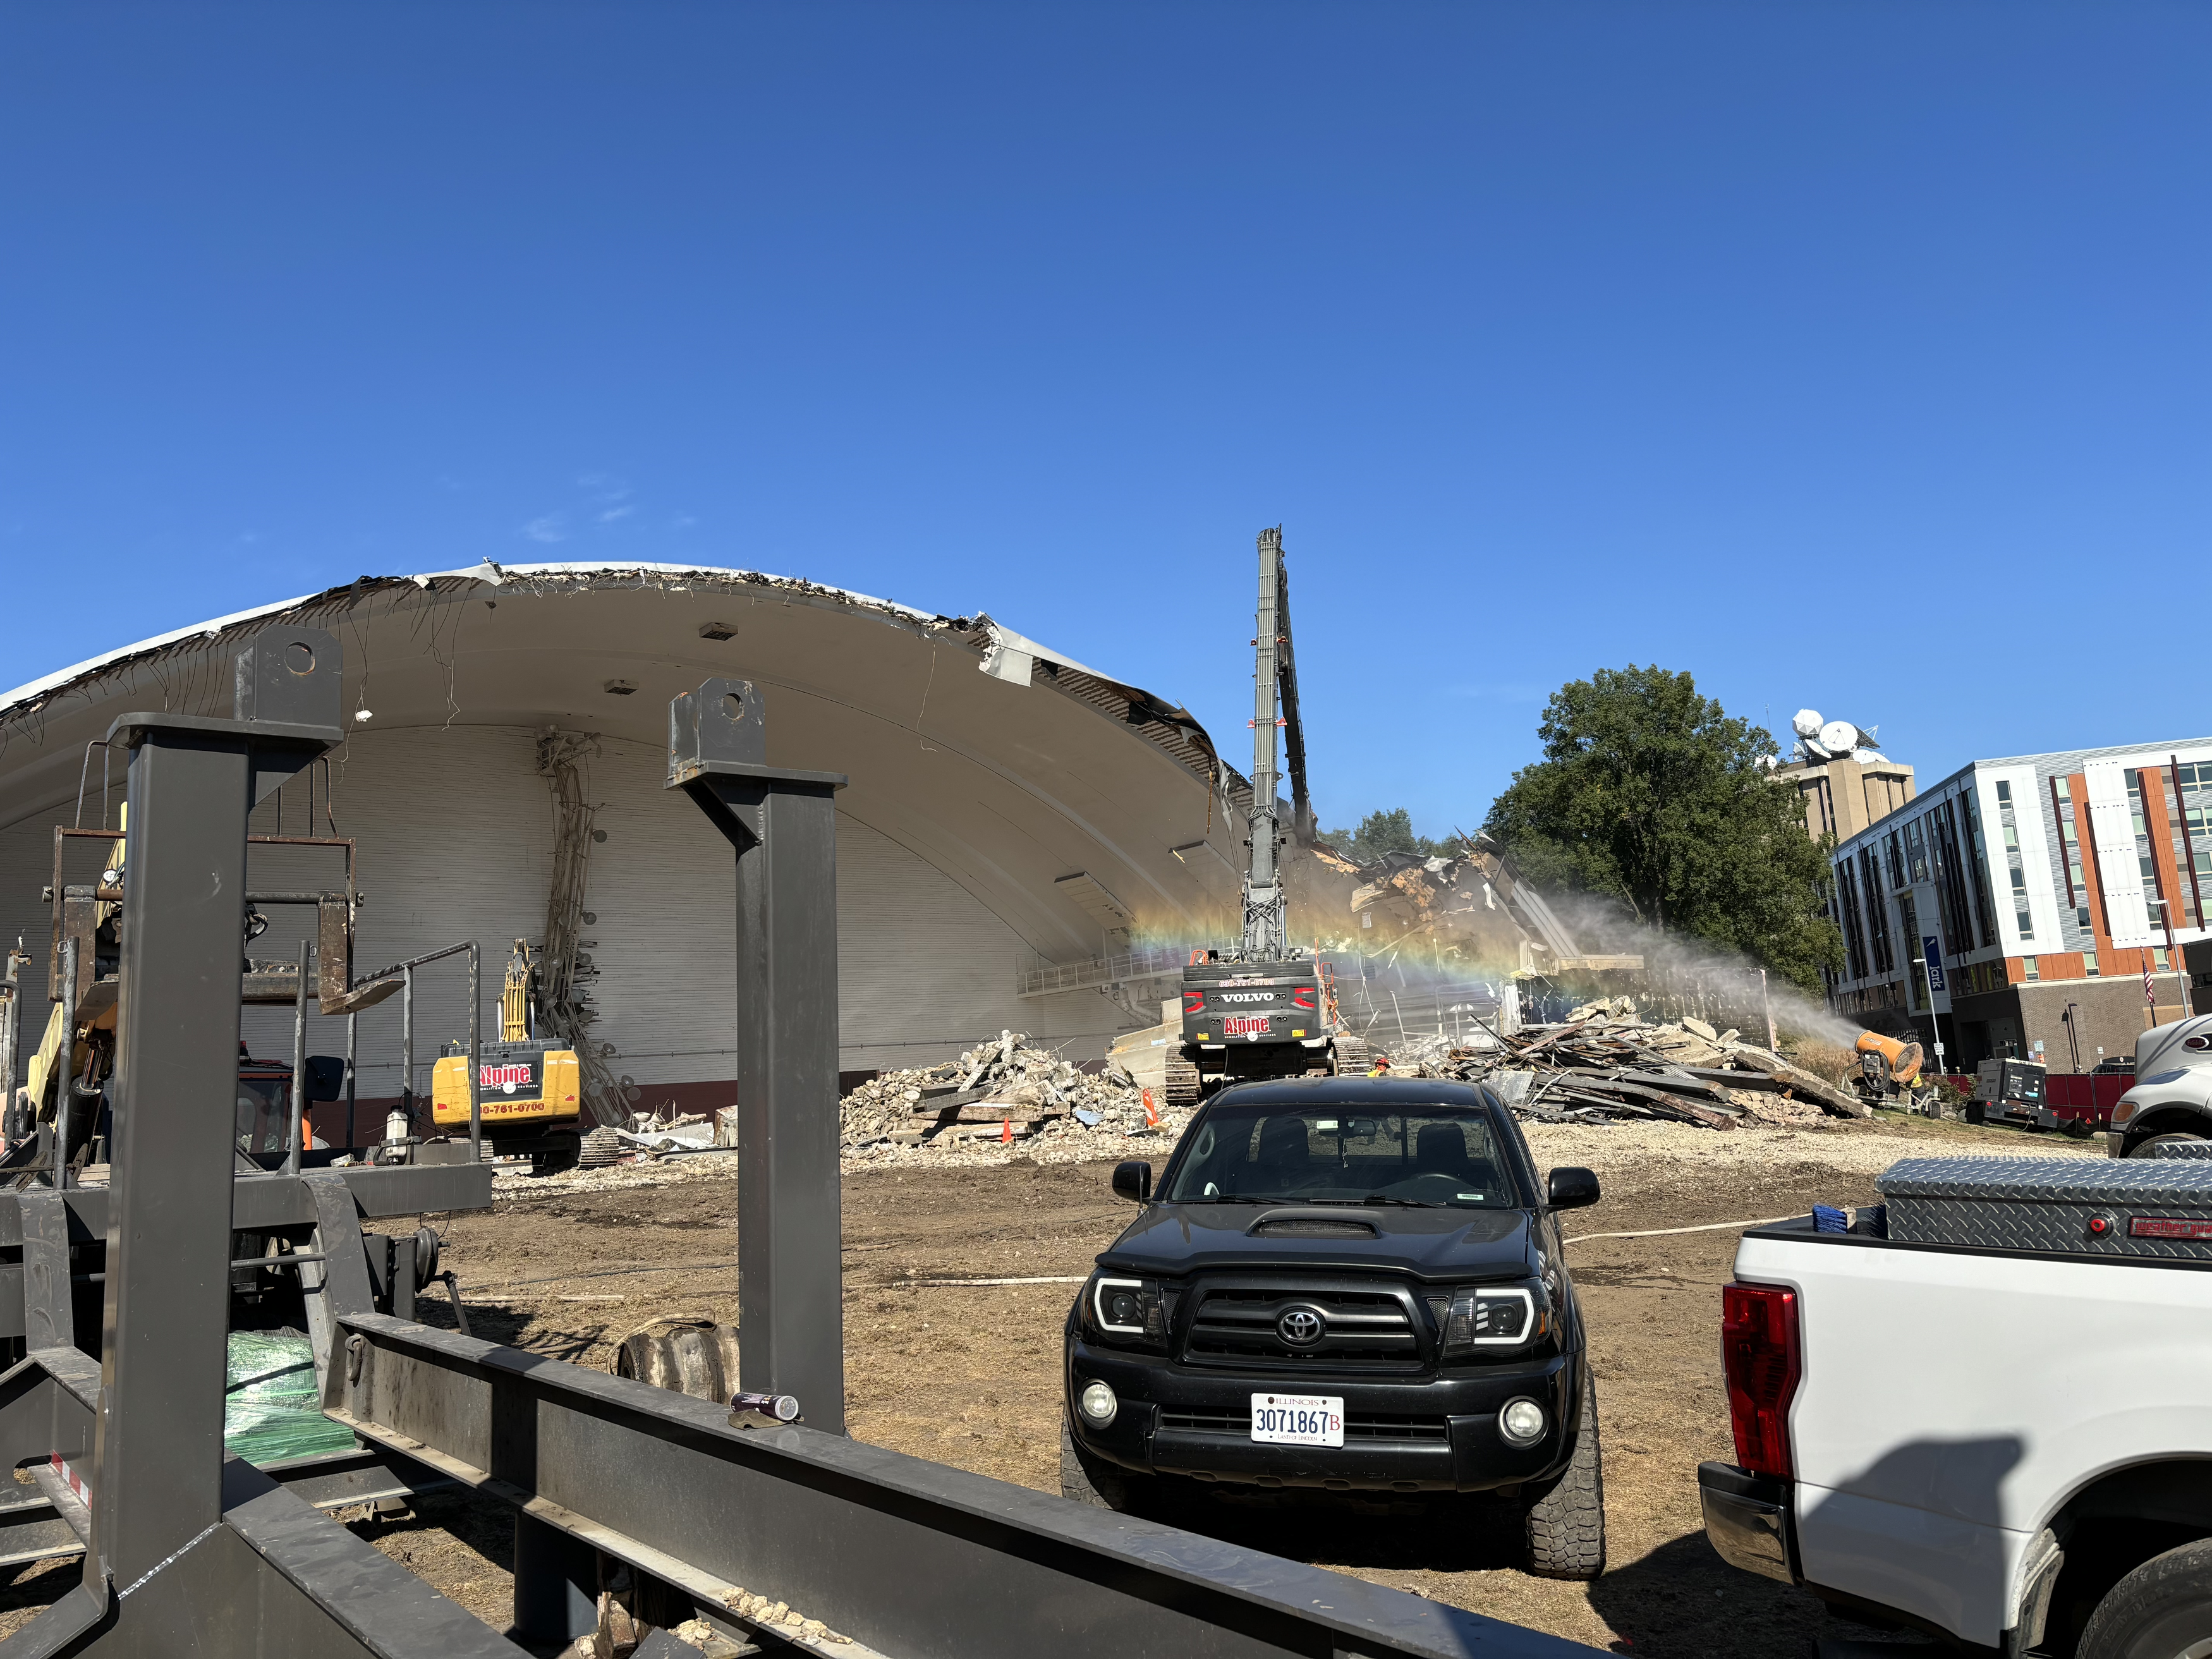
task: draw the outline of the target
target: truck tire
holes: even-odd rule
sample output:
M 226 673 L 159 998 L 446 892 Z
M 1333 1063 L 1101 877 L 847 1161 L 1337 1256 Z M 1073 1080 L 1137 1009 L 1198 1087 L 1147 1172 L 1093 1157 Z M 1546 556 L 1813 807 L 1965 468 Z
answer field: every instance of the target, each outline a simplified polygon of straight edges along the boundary
M 2199 1141 L 2208 1137 L 2187 1131 L 2170 1131 L 2152 1135 L 2129 1147 L 2124 1155 L 2129 1158 L 2146 1158 L 2161 1155 L 2157 1149 L 2171 1144 Z
M 1536 1577 L 1589 1581 L 1599 1577 L 1605 1566 L 1605 1538 L 1599 1424 L 1594 1379 L 1585 1359 L 1582 1416 L 1569 1466 L 1559 1479 L 1526 1505 L 1525 1523 L 1528 1571 Z
M 1125 1471 L 1085 1453 L 1075 1442 L 1069 1426 L 1063 1415 L 1060 1455 L 1062 1495 L 1069 1500 L 1093 1507 L 1126 1512 L 1132 1508 L 1132 1479 Z
M 2173 1659 L 2212 1650 L 2212 1540 L 2200 1540 L 2156 1556 L 2123 1577 L 2094 1607 L 2076 1650 L 2078 1659 Z
M 1365 1075 L 1371 1064 L 1371 1047 L 1364 1038 L 1340 1035 L 1334 1041 L 1334 1074 L 1340 1077 Z
M 1170 1054 L 1166 1058 L 1163 1087 L 1164 1104 L 1176 1108 L 1195 1106 L 1201 1097 L 1201 1079 L 1198 1066 L 1178 1054 Z

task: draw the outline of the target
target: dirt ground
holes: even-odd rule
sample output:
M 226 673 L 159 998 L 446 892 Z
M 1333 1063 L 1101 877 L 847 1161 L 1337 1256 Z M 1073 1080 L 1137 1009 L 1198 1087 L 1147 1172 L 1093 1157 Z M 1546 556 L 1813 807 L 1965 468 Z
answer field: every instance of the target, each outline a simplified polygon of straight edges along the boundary
M 1803 1659 L 1817 1638 L 1875 1634 L 1826 1616 L 1813 1597 L 1726 1568 L 1703 1537 L 1694 1478 L 1698 1461 L 1733 1455 L 1717 1353 L 1718 1286 L 1729 1279 L 1736 1234 L 1726 1229 L 1643 1238 L 1587 1238 L 1569 1256 L 1589 1316 L 1602 1425 L 1609 1571 L 1589 1585 L 1534 1580 L 1514 1568 L 1516 1534 L 1473 1509 L 1440 1526 L 1434 1510 L 1365 1513 L 1340 1500 L 1268 1510 L 1209 1496 L 1178 1519 L 1182 1525 L 1595 1645 L 1655 1658 Z M 920 1279 L 1083 1275 L 1132 1214 L 1108 1189 L 1109 1164 L 1037 1164 L 1020 1159 L 990 1168 L 856 1170 L 843 1183 L 848 1426 L 855 1437 L 1035 1488 L 1057 1492 L 1060 1331 L 1073 1285 L 928 1286 Z M 525 1186 L 488 1213 L 438 1218 L 477 1334 L 586 1365 L 604 1366 L 624 1336 L 665 1315 L 738 1320 L 733 1182 L 694 1167 L 661 1185 L 648 1168 L 617 1187 Z M 1540 1164 L 1587 1164 L 1600 1173 L 1605 1198 L 1570 1219 L 1569 1237 L 1734 1223 L 1874 1201 L 1873 1175 L 1899 1157 L 1936 1150 L 2022 1152 L 2017 1133 L 1899 1119 L 1806 1131 L 1711 1132 L 1680 1127 L 1537 1128 L 1530 1135 Z M 510 1619 L 512 1527 L 498 1508 L 456 1496 L 425 1500 L 412 1520 L 356 1529 L 495 1627 Z M 0 1636 L 76 1580 L 76 1563 L 27 1567 L 0 1594 Z M 426 1297 L 422 1316 L 450 1326 L 451 1314 Z M 2039 1139 L 2039 1154 L 2076 1148 Z

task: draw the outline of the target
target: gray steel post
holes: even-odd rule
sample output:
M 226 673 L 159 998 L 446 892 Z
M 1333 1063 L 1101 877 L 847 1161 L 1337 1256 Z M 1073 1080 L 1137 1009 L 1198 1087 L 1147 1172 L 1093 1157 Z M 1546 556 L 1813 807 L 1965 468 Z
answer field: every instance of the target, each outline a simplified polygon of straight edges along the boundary
M 471 1162 L 482 1162 L 480 1020 L 481 1017 L 481 952 L 479 942 L 471 941 L 468 946 L 469 970 L 469 1041 L 468 1059 Z
M 749 682 L 715 678 L 672 702 L 669 787 L 684 788 L 734 847 L 737 867 L 736 1001 L 739 1134 L 740 1387 L 797 1396 L 809 1427 L 843 1432 L 835 800 L 844 775 L 768 767 L 763 700 Z
M 347 1017 L 345 1068 L 346 1098 L 346 1121 L 345 1148 L 349 1153 L 356 1146 L 356 1102 L 357 1013 L 349 1013 Z
M 22 969 L 29 960 L 19 938 L 15 947 L 6 953 L 4 970 L 0 972 L 0 991 L 4 991 L 4 1004 L 0 1006 L 0 1139 L 13 1142 L 28 1131 L 20 1121 L 17 1101 L 17 1066 L 21 1047 Z
M 401 1110 L 406 1121 L 408 1134 L 412 1137 L 414 1126 L 414 1073 L 413 1031 L 414 971 L 410 965 L 403 973 L 401 1048 L 402 1051 Z
M 74 1054 L 80 942 L 72 935 L 63 945 L 62 1039 L 54 1073 L 50 1078 L 55 1102 L 50 1159 L 49 1183 L 58 1191 L 66 1185 L 68 1128 L 76 1081 Z
M 513 1557 L 514 1636 L 528 1641 L 566 1644 L 598 1630 L 599 1557 L 597 1550 L 526 1513 L 518 1511 Z
M 307 1064 L 305 1029 L 309 945 L 304 939 L 299 948 L 298 971 L 289 1106 L 285 1173 L 296 1176 L 300 1171 L 305 1136 Z
M 278 625 L 263 629 L 237 659 L 235 719 L 125 714 L 109 733 L 130 744 L 121 977 L 128 998 L 118 1031 L 117 1135 L 106 1244 L 103 1348 L 87 1587 L 133 1586 L 210 1533 L 222 1517 L 223 1406 L 231 1251 L 234 1127 L 247 816 L 255 801 L 338 738 L 338 643 L 322 630 Z

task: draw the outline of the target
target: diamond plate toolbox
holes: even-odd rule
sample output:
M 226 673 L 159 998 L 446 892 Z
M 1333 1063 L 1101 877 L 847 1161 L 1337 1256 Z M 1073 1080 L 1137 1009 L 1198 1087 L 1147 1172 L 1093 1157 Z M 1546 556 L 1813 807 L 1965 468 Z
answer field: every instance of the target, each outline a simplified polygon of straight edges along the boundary
M 1895 1240 L 2087 1255 L 2212 1261 L 2212 1159 L 2191 1158 L 2112 1160 L 2093 1158 L 1954 1158 L 1903 1160 L 1889 1168 L 1875 1183 L 1886 1202 L 1888 1237 Z

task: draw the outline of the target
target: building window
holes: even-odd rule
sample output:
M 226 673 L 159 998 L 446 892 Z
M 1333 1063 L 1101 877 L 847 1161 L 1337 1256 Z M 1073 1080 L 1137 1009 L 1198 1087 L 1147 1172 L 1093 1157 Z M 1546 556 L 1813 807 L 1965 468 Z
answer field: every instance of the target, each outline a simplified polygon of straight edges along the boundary
M 2085 934 L 2092 933 L 2093 930 L 2091 915 L 2088 906 L 2078 906 L 2075 913 L 2078 929 Z
M 1995 786 L 1996 799 L 2002 804 L 2009 805 L 2012 800 L 2011 786 L 2009 781 L 1997 781 Z
M 2030 910 L 2023 908 L 2016 911 L 2016 923 L 2018 933 L 2024 943 L 2033 939 L 2033 926 Z
M 2084 975 L 2087 977 L 2100 976 L 2100 969 L 2096 954 L 2093 951 L 2084 952 Z
M 2024 976 L 2026 980 L 2033 981 L 2039 979 L 2039 957 L 2031 955 L 2022 957 Z
M 1930 879 L 1926 841 L 1923 835 L 1922 819 L 1915 818 L 1905 826 L 1907 869 L 1913 884 L 1925 883 Z
M 2171 970 L 2167 951 L 2162 946 L 2154 946 L 2152 951 L 2155 970 L 2162 973 Z

